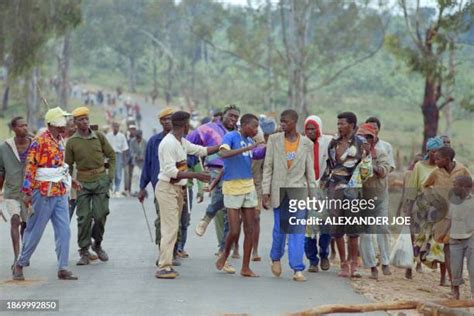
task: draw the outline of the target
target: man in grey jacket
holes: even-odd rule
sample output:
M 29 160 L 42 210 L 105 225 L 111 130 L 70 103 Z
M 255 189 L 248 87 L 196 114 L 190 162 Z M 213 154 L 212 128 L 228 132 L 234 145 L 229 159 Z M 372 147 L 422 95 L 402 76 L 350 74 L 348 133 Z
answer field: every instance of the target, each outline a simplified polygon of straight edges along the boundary
M 295 227 L 296 231 L 291 231 L 291 220 L 287 220 L 288 215 L 300 219 L 306 218 L 306 209 L 300 209 L 289 215 L 289 203 L 296 197 L 297 200 L 306 199 L 311 194 L 310 190 L 316 187 L 313 157 L 313 143 L 306 137 L 299 134 L 296 129 L 298 114 L 293 110 L 284 110 L 281 115 L 280 121 L 283 132 L 271 135 L 268 139 L 266 156 L 264 164 L 262 190 L 264 208 L 268 209 L 272 207 L 274 211 L 274 221 L 272 247 L 270 254 L 272 262 L 272 273 L 277 277 L 281 275 L 281 265 L 280 260 L 284 253 L 287 233 L 291 232 L 288 238 L 288 250 L 290 267 L 294 271 L 293 280 L 302 281 L 306 280 L 302 272 L 306 268 L 303 262 L 304 250 L 305 226 Z M 288 226 L 286 232 L 283 226 Z

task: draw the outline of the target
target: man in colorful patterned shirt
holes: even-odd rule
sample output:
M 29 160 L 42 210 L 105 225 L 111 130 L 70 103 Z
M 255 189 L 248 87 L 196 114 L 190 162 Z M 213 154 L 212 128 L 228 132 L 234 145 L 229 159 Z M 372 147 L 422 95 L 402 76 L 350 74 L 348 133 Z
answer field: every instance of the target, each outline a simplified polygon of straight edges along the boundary
M 33 212 L 28 219 L 23 241 L 23 245 L 20 256 L 13 269 L 13 280 L 24 280 L 23 267 L 28 266 L 30 259 L 38 244 L 49 220 L 51 220 L 54 231 L 57 257 L 58 261 L 58 278 L 65 280 L 77 280 L 77 277 L 67 270 L 69 258 L 69 249 L 70 235 L 68 201 L 67 193 L 71 185 L 71 179 L 68 170 L 68 166 L 64 162 L 64 143 L 61 135 L 65 130 L 67 123 L 66 117 L 67 113 L 58 107 L 48 111 L 44 117 L 47 124 L 47 129 L 35 138 L 30 147 L 26 162 L 25 177 L 21 191 L 25 194 L 23 200 L 26 206 L 32 206 Z

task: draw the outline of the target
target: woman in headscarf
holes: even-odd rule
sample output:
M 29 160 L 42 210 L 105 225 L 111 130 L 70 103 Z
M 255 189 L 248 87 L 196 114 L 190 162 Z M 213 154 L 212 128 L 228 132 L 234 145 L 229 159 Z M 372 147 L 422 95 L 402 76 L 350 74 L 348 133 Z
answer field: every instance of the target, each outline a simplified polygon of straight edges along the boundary
M 315 115 L 310 115 L 305 121 L 304 125 L 305 131 L 305 135 L 313 141 L 314 145 L 314 166 L 316 178 L 318 182 L 326 167 L 327 163 L 328 151 L 328 147 L 331 140 L 332 136 L 323 134 L 323 126 L 322 121 L 320 117 Z
M 417 198 L 422 192 L 423 188 L 423 184 L 431 172 L 436 168 L 435 159 L 436 151 L 444 145 L 443 140 L 439 137 L 434 137 L 429 139 L 428 140 L 426 146 L 427 152 L 423 160 L 419 161 L 416 163 L 410 178 L 407 183 L 406 198 L 407 200 L 405 204 L 405 215 L 411 216 L 413 218 L 413 207 Z M 406 278 L 411 279 L 412 277 L 412 269 L 407 269 L 405 274 Z M 413 219 L 412 222 L 412 240 L 414 241 L 413 231 L 420 228 L 415 226 L 416 224 Z M 416 270 L 421 273 L 421 262 L 417 262 Z
M 304 124 L 305 134 L 314 144 L 313 148 L 314 158 L 314 167 L 316 180 L 318 183 L 321 176 L 326 168 L 328 155 L 328 147 L 332 137 L 328 135 L 324 135 L 322 131 L 322 122 L 319 116 L 313 115 L 307 118 Z M 331 239 L 330 233 L 322 231 L 319 235 L 319 250 L 317 237 L 318 233 L 316 224 L 311 226 L 308 226 L 305 241 L 305 252 L 306 256 L 310 262 L 310 266 L 307 272 L 319 272 L 318 264 L 320 264 L 322 270 L 327 270 L 330 268 L 329 253 L 329 246 Z

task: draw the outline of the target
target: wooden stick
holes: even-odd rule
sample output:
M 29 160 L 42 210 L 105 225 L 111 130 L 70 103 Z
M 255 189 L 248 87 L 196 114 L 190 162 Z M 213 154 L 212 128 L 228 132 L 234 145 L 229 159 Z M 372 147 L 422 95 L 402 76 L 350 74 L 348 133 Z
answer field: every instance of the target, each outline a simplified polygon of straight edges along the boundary
M 198 158 L 202 172 L 203 171 L 205 170 L 204 167 L 202 160 L 201 156 L 200 158 L 199 156 Z
M 5 216 L 4 215 L 2 210 L 0 208 L 0 217 L 6 222 L 8 222 Z
M 36 84 L 36 85 L 38 92 L 39 95 L 42 100 L 47 107 L 47 109 L 50 109 L 49 103 L 47 101 L 43 96 L 41 92 L 41 90 L 38 84 Z
M 426 303 L 420 303 L 417 308 L 417 310 L 420 314 L 424 315 L 428 315 L 459 316 L 472 316 L 472 313 L 468 311 L 456 309 L 429 302 L 424 302 Z
M 291 316 L 313 316 L 334 313 L 360 313 L 376 311 L 401 310 L 416 309 L 418 305 L 425 302 L 406 300 L 408 301 L 400 301 L 385 303 L 353 304 L 355 305 L 345 304 L 341 304 L 323 305 L 299 312 L 288 314 Z M 474 307 L 474 300 L 441 300 L 432 302 L 432 303 L 454 308 L 461 308 Z

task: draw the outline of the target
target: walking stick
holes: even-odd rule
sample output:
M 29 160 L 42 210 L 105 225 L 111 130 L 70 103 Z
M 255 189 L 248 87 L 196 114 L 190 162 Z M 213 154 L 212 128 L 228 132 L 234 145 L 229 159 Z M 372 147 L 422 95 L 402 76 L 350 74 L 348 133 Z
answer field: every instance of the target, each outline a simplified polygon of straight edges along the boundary
M 186 201 L 188 214 L 191 214 L 190 199 L 189 188 L 186 184 L 186 193 L 187 199 Z
M 40 88 L 38 84 L 36 85 L 38 92 L 38 93 L 43 102 L 47 107 L 49 110 L 50 106 L 49 103 L 47 101 L 43 96 Z
M 7 221 L 7 220 L 3 213 L 3 212 L 0 208 L 0 216 L 6 223 Z
M 141 202 L 142 209 L 143 211 L 147 226 L 151 240 L 152 244 L 153 242 L 153 238 L 150 226 L 146 213 L 145 209 L 144 204 L 145 203 Z
M 198 156 L 198 158 L 200 165 L 202 171 L 205 171 L 203 163 L 200 156 L 199 158 Z M 207 181 L 204 185 L 204 189 L 205 191 L 209 188 L 209 184 Z M 211 192 L 209 190 L 209 196 L 211 196 Z

